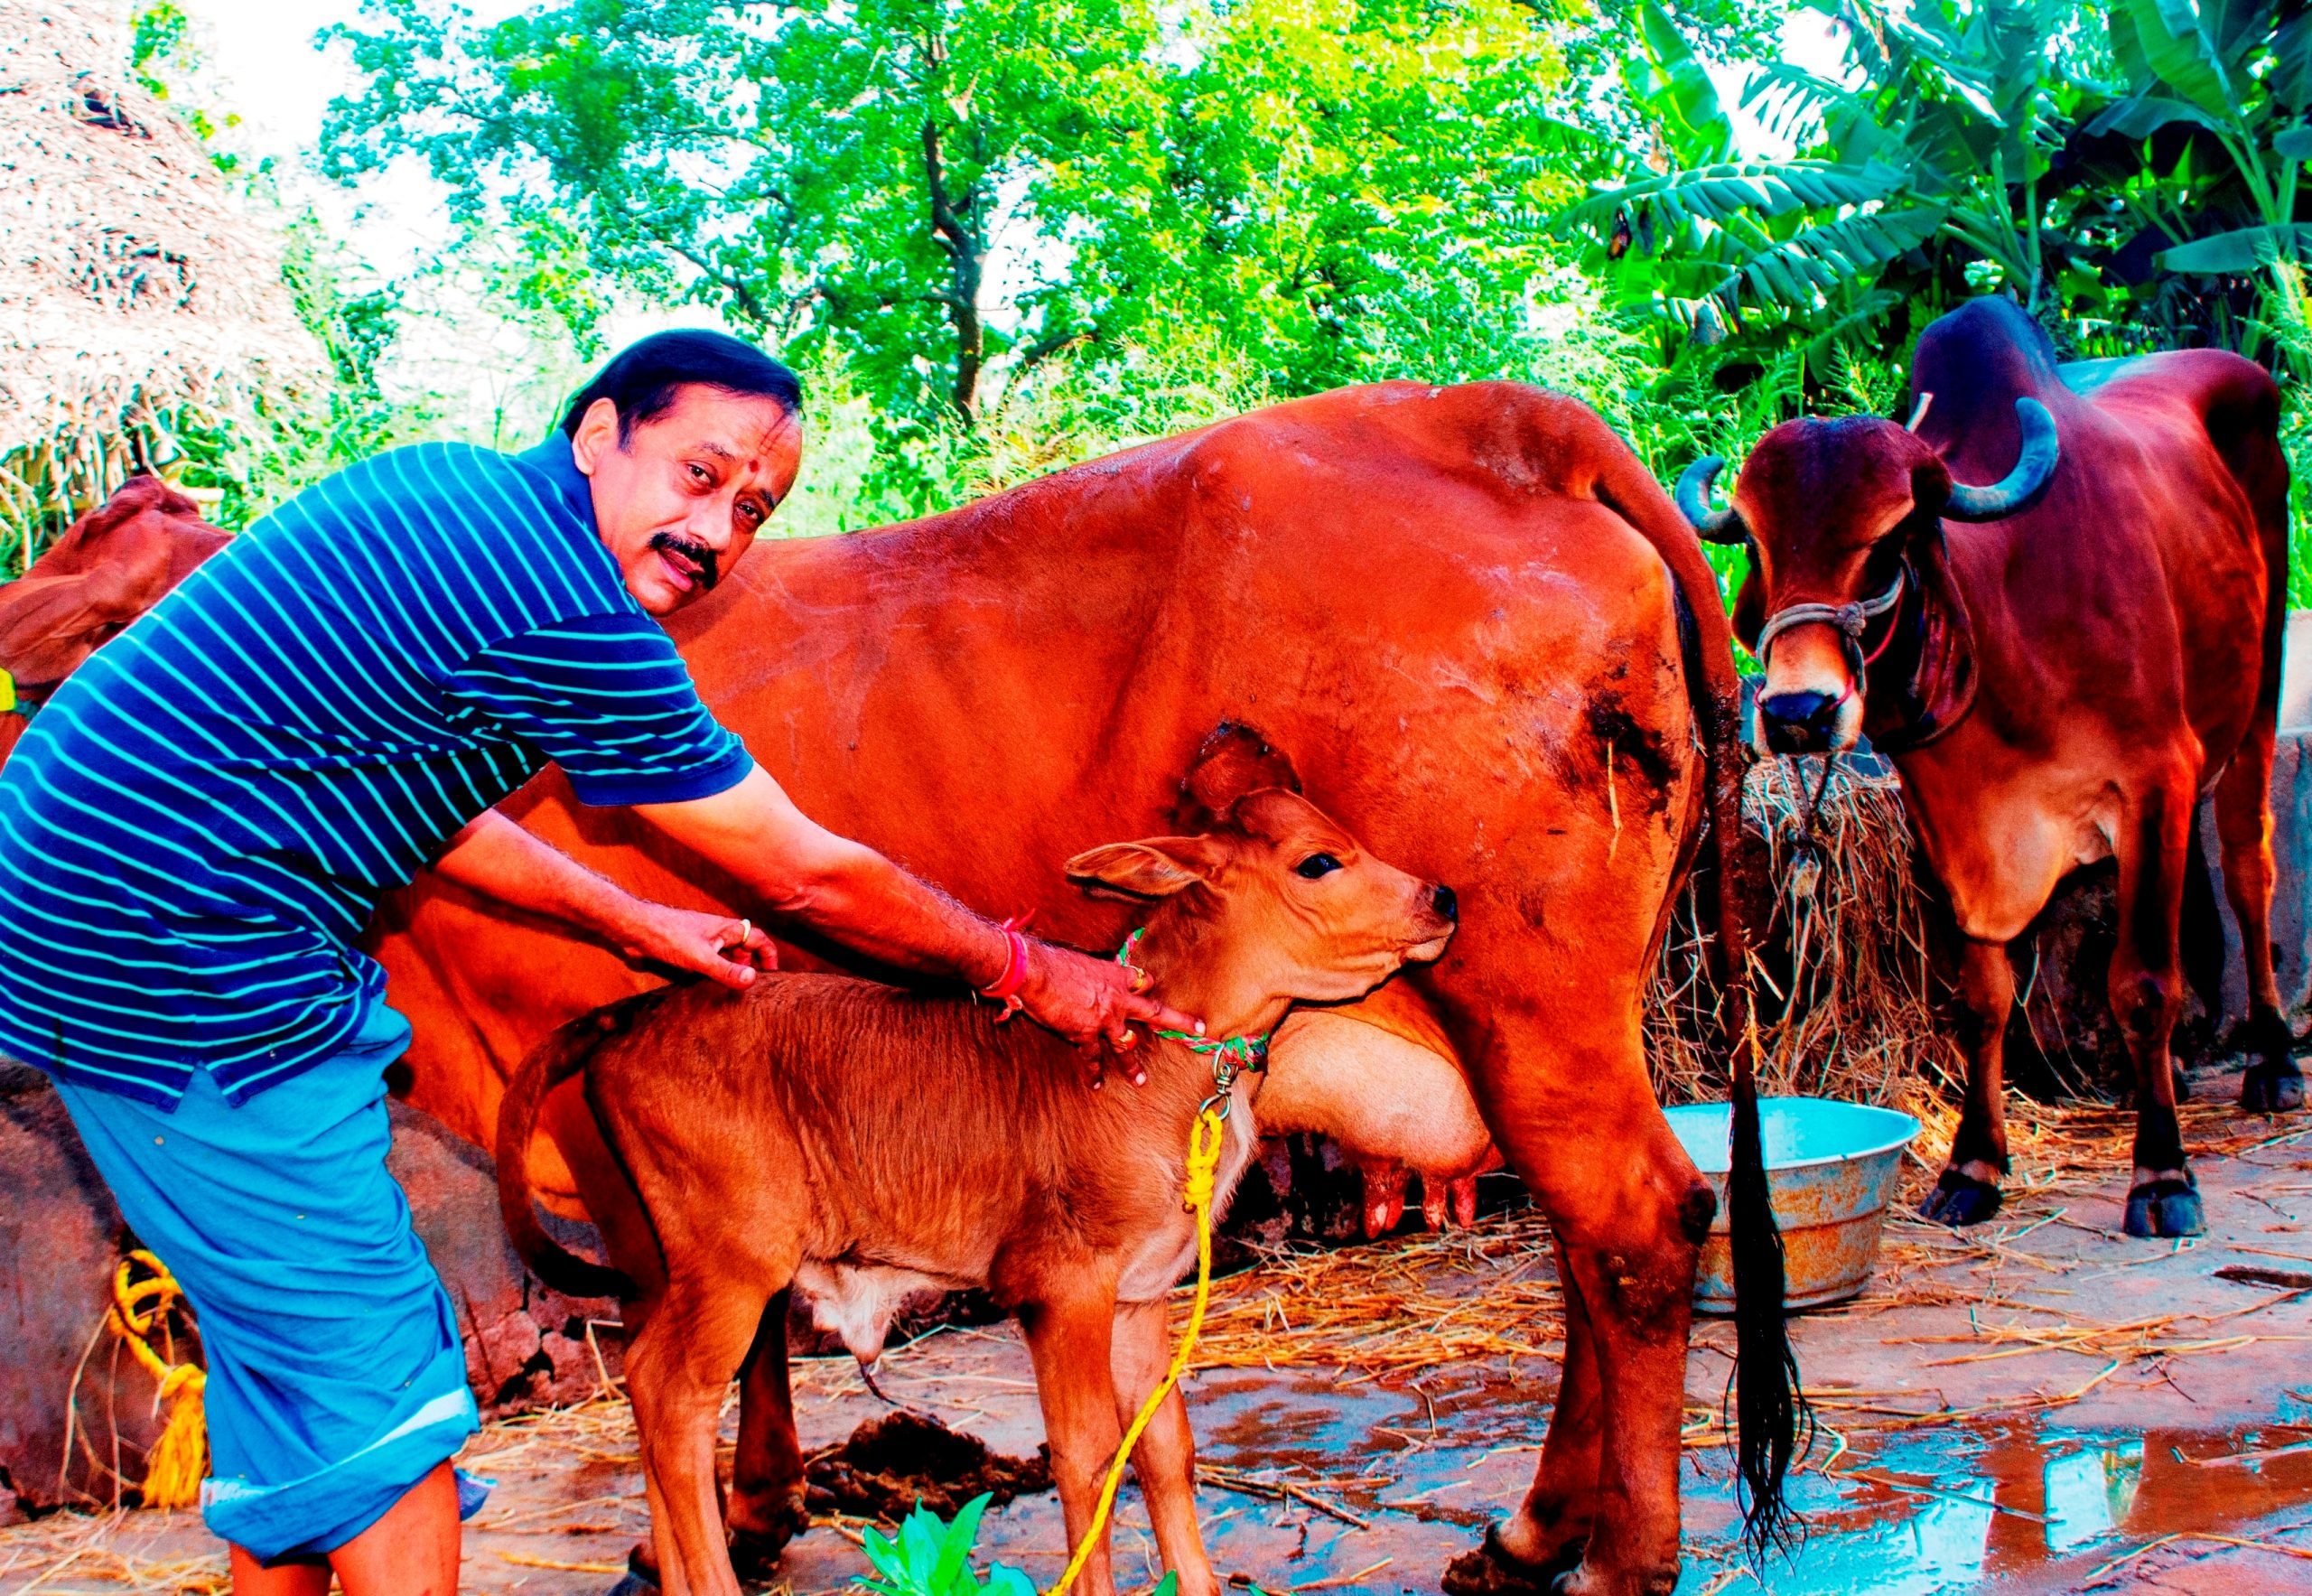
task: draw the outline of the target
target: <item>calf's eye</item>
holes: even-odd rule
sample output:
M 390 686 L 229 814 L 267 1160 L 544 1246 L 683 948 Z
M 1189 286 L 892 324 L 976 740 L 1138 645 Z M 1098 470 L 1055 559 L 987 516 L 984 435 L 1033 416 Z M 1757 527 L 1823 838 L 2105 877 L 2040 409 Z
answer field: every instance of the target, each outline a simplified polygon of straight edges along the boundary
M 1306 879 L 1316 880 L 1342 868 L 1340 862 L 1329 854 L 1319 853 L 1311 855 L 1300 862 L 1295 868 L 1296 873 Z

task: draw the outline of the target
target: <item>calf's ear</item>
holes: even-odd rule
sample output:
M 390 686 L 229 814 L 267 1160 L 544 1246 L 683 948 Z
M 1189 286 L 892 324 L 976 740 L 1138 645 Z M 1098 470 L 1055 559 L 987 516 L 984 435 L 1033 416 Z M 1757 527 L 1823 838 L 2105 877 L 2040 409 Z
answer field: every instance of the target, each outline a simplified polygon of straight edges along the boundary
M 1216 863 L 1205 838 L 1167 837 L 1105 845 L 1083 853 L 1069 860 L 1064 869 L 1068 881 L 1096 896 L 1120 896 L 1136 901 L 1168 897 L 1198 882 L 1210 881 Z

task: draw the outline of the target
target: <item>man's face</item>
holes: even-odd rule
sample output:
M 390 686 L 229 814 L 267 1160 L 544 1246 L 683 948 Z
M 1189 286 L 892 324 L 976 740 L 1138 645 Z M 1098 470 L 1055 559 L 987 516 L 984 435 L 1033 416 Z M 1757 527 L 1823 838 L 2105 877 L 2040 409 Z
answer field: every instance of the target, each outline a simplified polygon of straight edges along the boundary
M 740 395 L 704 385 L 685 385 L 668 409 L 620 441 L 617 410 L 609 399 L 597 400 L 586 412 L 572 442 L 573 461 L 589 480 L 600 538 L 618 563 L 629 591 L 651 615 L 666 616 L 701 597 L 736 565 L 798 476 L 803 438 L 801 418 L 770 397 Z

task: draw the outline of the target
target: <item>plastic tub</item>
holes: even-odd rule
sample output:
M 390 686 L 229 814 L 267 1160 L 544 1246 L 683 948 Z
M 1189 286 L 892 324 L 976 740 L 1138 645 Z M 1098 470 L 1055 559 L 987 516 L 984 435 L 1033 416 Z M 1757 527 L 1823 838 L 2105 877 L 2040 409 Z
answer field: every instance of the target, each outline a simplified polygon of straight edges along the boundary
M 1761 1125 L 1771 1198 L 1785 1250 L 1785 1303 L 1791 1310 L 1818 1307 L 1849 1299 L 1864 1289 L 1874 1265 L 1888 1204 L 1894 1192 L 1903 1151 L 1921 1128 L 1915 1117 L 1896 1110 L 1821 1098 L 1783 1097 L 1761 1100 Z M 1719 1197 L 1719 1212 L 1701 1254 L 1696 1286 L 1696 1308 L 1705 1313 L 1729 1314 L 1735 1305 L 1728 1237 L 1727 1185 L 1730 1107 L 1725 1104 L 1697 1104 L 1666 1110 L 1671 1127 Z

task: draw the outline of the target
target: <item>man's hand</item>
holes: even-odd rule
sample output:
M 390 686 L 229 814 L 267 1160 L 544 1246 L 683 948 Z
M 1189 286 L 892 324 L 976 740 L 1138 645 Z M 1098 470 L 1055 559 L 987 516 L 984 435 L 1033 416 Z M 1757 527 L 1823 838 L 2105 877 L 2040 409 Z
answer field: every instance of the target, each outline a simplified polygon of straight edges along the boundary
M 685 910 L 634 899 L 630 920 L 617 929 L 620 949 L 629 960 L 650 962 L 707 976 L 732 990 L 745 990 L 754 983 L 757 972 L 776 969 L 776 950 L 767 934 L 750 920 Z
M 775 968 L 775 952 L 767 935 L 747 920 L 672 907 L 639 899 L 578 863 L 494 810 L 484 812 L 454 837 L 433 864 L 437 873 L 510 906 L 556 919 L 607 941 L 632 960 L 645 960 L 707 976 L 731 988 L 743 990 L 754 982 L 756 971 Z
M 1132 1022 L 1202 1035 L 1203 1022 L 1146 994 L 1144 974 L 1132 967 L 1030 939 L 1026 977 L 1017 996 L 1030 1017 L 1073 1042 L 1086 1060 L 1086 1082 L 1095 1089 L 1103 1084 L 1105 1050 L 1113 1051 L 1134 1086 L 1145 1084 L 1146 1069 L 1132 1052 L 1138 1041 Z

